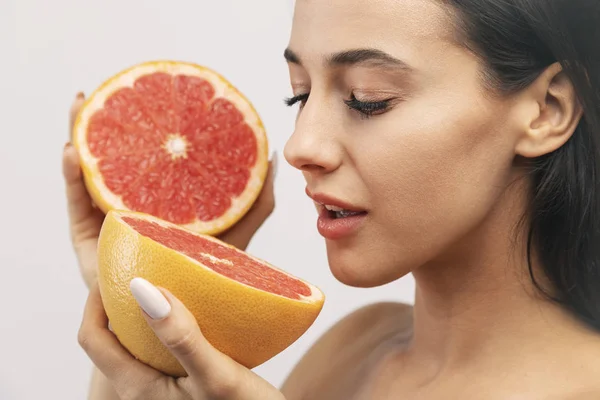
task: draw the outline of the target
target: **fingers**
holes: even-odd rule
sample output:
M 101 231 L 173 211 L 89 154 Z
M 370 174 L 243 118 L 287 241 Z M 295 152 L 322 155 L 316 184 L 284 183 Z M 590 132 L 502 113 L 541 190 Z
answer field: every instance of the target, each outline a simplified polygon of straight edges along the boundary
M 264 221 L 273 211 L 275 207 L 274 188 L 274 180 L 276 175 L 278 162 L 277 153 L 273 153 L 271 160 L 270 159 L 266 178 L 261 192 L 252 207 L 241 221 L 237 225 L 243 224 L 250 228 L 258 229 Z
M 64 147 L 63 160 L 63 174 L 67 183 L 75 184 L 81 180 L 81 173 L 78 156 L 76 151 L 72 145 L 72 140 L 74 124 L 80 109 L 85 99 L 83 93 L 78 93 L 71 106 L 69 113 L 69 128 L 68 139 Z
M 94 218 L 94 229 L 98 223 L 97 213 L 82 178 L 82 174 L 78 155 L 76 150 L 70 142 L 72 136 L 73 126 L 80 109 L 85 99 L 83 94 L 79 93 L 73 103 L 70 111 L 69 120 L 69 141 L 65 146 L 63 153 L 62 168 L 65 185 L 69 216 L 72 227 L 76 227 L 87 221 L 92 215 Z
M 82 177 L 78 154 L 76 150 L 71 144 L 66 144 L 63 155 L 63 172 L 70 219 L 72 223 L 76 223 L 88 216 L 92 209 L 92 203 Z
M 81 223 L 91 216 L 97 210 L 93 207 L 92 202 L 82 177 L 81 169 L 78 155 L 76 149 L 70 144 L 66 144 L 63 154 L 63 172 L 69 217 L 72 225 L 77 225 Z
M 274 181 L 277 171 L 278 163 L 278 159 L 277 154 L 278 153 L 274 152 L 270 161 L 268 170 L 263 189 L 260 194 L 251 211 L 258 210 L 262 213 L 265 219 L 272 213 L 275 207 L 274 186 Z
M 253 236 L 271 214 L 275 208 L 274 185 L 274 181 L 277 170 L 277 155 L 275 152 L 269 164 L 269 167 L 263 188 L 260 194 L 250 210 L 234 227 L 220 236 L 220 239 L 240 249 L 245 250 Z
M 84 312 L 83 320 L 78 335 L 78 342 L 99 370 L 112 382 L 118 392 L 126 392 L 129 386 L 145 387 L 149 385 L 161 376 L 157 371 L 138 361 L 122 346 L 114 335 L 108 328 L 108 319 L 104 310 L 98 286 L 94 285 L 90 291 Z
M 130 285 L 132 293 L 145 313 L 146 320 L 157 336 L 184 368 L 191 379 L 208 398 L 235 398 L 234 393 L 238 384 L 237 374 L 240 366 L 228 357 L 216 350 L 203 336 L 195 318 L 183 304 L 167 290 L 157 288 L 149 282 L 141 278 L 134 278 Z
M 76 118 L 82 106 L 85 101 L 85 95 L 81 92 L 76 95 L 76 98 L 72 104 L 69 115 L 69 140 L 67 141 L 72 141 L 73 130 Z

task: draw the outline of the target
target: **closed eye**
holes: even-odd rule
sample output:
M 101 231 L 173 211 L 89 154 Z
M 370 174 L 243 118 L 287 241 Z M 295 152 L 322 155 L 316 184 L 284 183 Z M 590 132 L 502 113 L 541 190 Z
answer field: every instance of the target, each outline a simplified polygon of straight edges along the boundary
M 298 103 L 304 104 L 308 100 L 309 94 L 310 93 L 306 93 L 304 94 L 300 94 L 292 97 L 286 98 L 284 99 L 284 103 L 288 106 L 292 106 Z
M 371 101 L 361 101 L 357 99 L 353 94 L 350 100 L 344 100 L 345 103 L 350 109 L 358 111 L 361 115 L 367 117 L 380 114 L 384 112 L 389 108 L 391 100 Z
M 344 102 L 349 108 L 358 112 L 365 117 L 369 117 L 373 115 L 377 115 L 385 112 L 390 106 L 391 100 L 371 101 L 359 101 L 353 94 L 350 100 L 345 100 Z M 302 106 L 306 103 L 309 97 L 309 92 L 284 99 L 284 103 L 290 107 L 298 103 Z

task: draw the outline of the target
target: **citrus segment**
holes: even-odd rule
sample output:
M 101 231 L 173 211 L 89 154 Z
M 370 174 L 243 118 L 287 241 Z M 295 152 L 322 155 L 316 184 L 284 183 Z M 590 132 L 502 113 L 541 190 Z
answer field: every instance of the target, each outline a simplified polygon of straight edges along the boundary
M 186 372 L 157 338 L 144 319 L 142 311 L 129 290 L 129 282 L 135 277 L 141 277 L 172 292 L 193 314 L 207 340 L 216 348 L 244 366 L 254 368 L 281 352 L 294 342 L 314 323 L 324 304 L 324 296 L 318 288 L 214 238 L 193 232 L 152 216 L 133 212 L 111 211 L 106 217 L 100 234 L 98 250 L 99 284 L 104 306 L 113 331 L 119 340 L 135 357 L 157 369 L 173 376 L 183 376 Z
M 199 77 L 184 75 L 178 75 L 174 77 L 175 103 L 175 111 L 178 118 L 178 131 L 184 133 L 190 133 L 190 124 L 195 120 L 203 120 L 208 113 L 207 106 L 215 95 L 215 89 L 209 82 Z
M 124 87 L 117 90 L 108 97 L 105 102 L 103 108 L 112 119 L 125 128 L 125 134 L 147 138 L 160 138 L 163 133 L 154 121 L 151 114 L 148 113 L 151 111 L 146 109 L 143 98 L 132 88 L 128 87 Z
M 162 133 L 175 132 L 179 131 L 178 120 L 178 115 L 175 108 L 175 90 L 173 86 L 173 78 L 170 74 L 162 72 L 146 75 L 137 79 L 134 84 L 134 90 L 142 100 L 142 107 L 150 116 Z
M 116 209 L 137 211 L 153 215 L 195 231 L 213 235 L 224 231 L 243 217 L 257 197 L 265 181 L 268 164 L 266 135 L 260 118 L 246 98 L 221 76 L 207 68 L 187 63 L 165 61 L 143 63 L 120 73 L 110 79 L 89 97 L 84 105 L 75 124 L 75 145 L 79 151 L 86 184 L 94 201 L 105 212 Z
M 184 168 L 171 165 L 165 172 L 162 178 L 166 188 L 161 199 L 161 207 L 158 211 L 158 215 L 165 217 L 163 218 L 178 224 L 183 224 L 187 221 L 198 217 L 193 199 L 194 192 L 193 179 L 188 170 Z

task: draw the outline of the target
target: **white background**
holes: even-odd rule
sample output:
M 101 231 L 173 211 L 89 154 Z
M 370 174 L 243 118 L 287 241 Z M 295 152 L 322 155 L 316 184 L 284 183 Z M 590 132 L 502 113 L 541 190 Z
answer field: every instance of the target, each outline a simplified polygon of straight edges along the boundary
M 132 64 L 152 59 L 178 59 L 204 64 L 220 72 L 249 97 L 259 111 L 267 128 L 272 147 L 280 153 L 280 167 L 276 182 L 277 210 L 255 238 L 249 251 L 321 287 L 328 297 L 323 312 L 311 329 L 289 349 L 255 370 L 273 384 L 279 385 L 307 347 L 341 316 L 364 304 L 380 300 L 412 301 L 414 290 L 412 278 L 378 289 L 360 290 L 341 286 L 329 273 L 322 237 L 316 233 L 314 208 L 303 193 L 303 180 L 300 173 L 285 163 L 281 151 L 292 130 L 295 110 L 285 108 L 281 99 L 289 94 L 287 70 L 282 54 L 288 40 L 292 10 L 291 1 L 273 0 L 98 1 L 68 0 L 0 0 L 0 286 L 0 400 L 43 399 L 77 400 L 86 398 L 91 363 L 77 345 L 76 336 L 86 295 L 69 241 L 60 167 L 62 147 L 67 137 L 67 116 L 70 103 L 78 90 L 89 92 L 112 74 Z

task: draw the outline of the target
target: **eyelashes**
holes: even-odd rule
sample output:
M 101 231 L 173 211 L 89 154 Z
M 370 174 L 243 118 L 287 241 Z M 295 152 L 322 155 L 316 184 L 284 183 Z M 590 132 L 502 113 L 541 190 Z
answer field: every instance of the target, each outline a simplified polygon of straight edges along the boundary
M 309 95 L 307 92 L 306 94 L 302 94 L 287 98 L 284 99 L 284 102 L 289 108 L 297 103 L 301 103 L 303 105 L 308 99 Z
M 390 107 L 391 100 L 373 101 L 359 101 L 353 94 L 349 100 L 344 100 L 344 103 L 352 110 L 359 112 L 364 118 L 383 113 Z M 305 104 L 309 97 L 309 93 L 303 94 L 284 99 L 284 103 L 290 107 L 300 102 L 301 107 Z
M 369 116 L 376 115 L 380 114 L 384 112 L 389 108 L 390 104 L 390 100 L 374 101 L 369 102 L 361 101 L 357 99 L 352 95 L 350 100 L 344 100 L 345 104 L 351 109 L 355 110 L 359 112 L 364 116 Z

